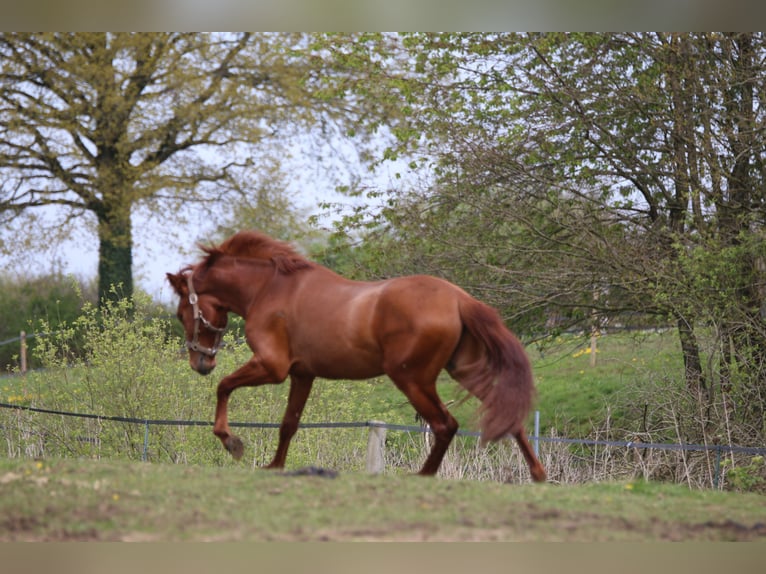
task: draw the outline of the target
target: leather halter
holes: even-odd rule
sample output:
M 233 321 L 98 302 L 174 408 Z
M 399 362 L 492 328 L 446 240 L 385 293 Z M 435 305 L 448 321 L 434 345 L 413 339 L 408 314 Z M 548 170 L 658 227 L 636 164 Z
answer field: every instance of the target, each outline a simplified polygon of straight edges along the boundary
M 198 303 L 198 296 L 193 288 L 192 273 L 188 273 L 187 277 L 187 281 L 189 292 L 189 301 L 193 308 L 194 324 L 194 329 L 192 341 L 185 341 L 185 345 L 189 350 L 201 353 L 210 357 L 215 357 L 220 347 L 225 327 L 220 328 L 212 325 L 203 315 Z M 200 322 L 207 329 L 216 333 L 216 338 L 213 347 L 206 347 L 199 344 L 198 335 L 199 337 Z

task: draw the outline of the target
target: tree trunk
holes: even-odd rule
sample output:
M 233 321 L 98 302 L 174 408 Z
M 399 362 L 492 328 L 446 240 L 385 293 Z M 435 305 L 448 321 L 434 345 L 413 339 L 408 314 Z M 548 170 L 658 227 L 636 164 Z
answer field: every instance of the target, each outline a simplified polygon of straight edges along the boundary
M 677 322 L 684 364 L 684 369 L 687 388 L 691 391 L 698 392 L 708 397 L 707 383 L 703 374 L 698 344 L 693 327 L 685 317 L 678 317 Z
M 99 278 L 98 291 L 99 303 L 132 297 L 133 293 L 132 262 L 132 227 L 129 207 L 121 207 L 114 209 L 105 209 L 98 213 L 99 256 L 98 272 Z
M 761 67 L 759 53 L 750 34 L 735 34 L 730 37 L 731 43 L 728 55 L 733 72 L 726 104 L 730 120 L 727 132 L 728 142 L 734 162 L 726 177 L 728 193 L 721 198 L 717 207 L 721 241 L 727 247 L 737 250 L 737 261 L 731 272 L 733 277 L 742 278 L 734 295 L 735 306 L 727 313 L 724 328 L 731 349 L 723 357 L 722 389 L 730 396 L 735 419 L 745 423 L 742 428 L 764 430 L 764 405 L 766 401 L 766 335 L 763 324 L 766 292 L 763 287 L 765 264 L 761 240 L 756 234 L 761 224 L 758 214 L 763 201 L 762 139 L 757 128 L 760 115 L 756 105 L 761 88 L 757 80 Z

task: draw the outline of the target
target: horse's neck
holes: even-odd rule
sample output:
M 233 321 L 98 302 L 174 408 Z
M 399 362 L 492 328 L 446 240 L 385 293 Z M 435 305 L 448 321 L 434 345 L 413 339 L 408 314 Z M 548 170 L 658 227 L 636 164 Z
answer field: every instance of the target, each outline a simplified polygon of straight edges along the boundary
M 243 317 L 247 314 L 248 309 L 252 303 L 267 287 L 274 272 L 273 266 L 266 262 L 247 261 L 243 262 L 232 260 L 210 270 L 209 285 L 207 290 L 218 297 L 221 302 L 233 312 Z

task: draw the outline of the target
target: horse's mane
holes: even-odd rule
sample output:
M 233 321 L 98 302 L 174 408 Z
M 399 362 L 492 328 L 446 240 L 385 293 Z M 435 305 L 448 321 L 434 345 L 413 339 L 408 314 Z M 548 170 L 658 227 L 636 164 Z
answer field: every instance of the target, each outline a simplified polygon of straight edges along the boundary
M 276 240 L 262 233 L 254 231 L 239 231 L 215 247 L 199 246 L 208 255 L 202 263 L 208 268 L 217 258 L 224 255 L 235 257 L 267 261 L 272 261 L 280 272 L 288 274 L 312 266 L 311 262 L 301 255 L 288 243 Z

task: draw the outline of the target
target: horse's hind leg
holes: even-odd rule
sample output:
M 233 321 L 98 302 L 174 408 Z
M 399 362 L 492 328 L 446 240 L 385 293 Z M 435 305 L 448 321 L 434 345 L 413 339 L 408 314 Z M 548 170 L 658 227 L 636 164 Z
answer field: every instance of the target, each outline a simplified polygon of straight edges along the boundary
M 313 385 L 314 377 L 299 377 L 291 374 L 289 397 L 287 405 L 280 428 L 278 446 L 274 457 L 272 461 L 266 468 L 283 468 L 285 463 L 288 449 L 291 440 L 298 428 L 300 418 Z
M 457 381 L 483 403 L 486 398 L 489 387 L 483 387 L 477 388 L 469 384 L 465 384 L 464 380 L 471 376 L 476 369 L 478 364 L 482 359 L 481 351 L 478 347 L 474 339 L 464 338 L 456 352 L 446 367 L 451 377 Z M 525 431 L 522 426 L 520 431 L 513 435 L 529 467 L 533 481 L 543 483 L 546 479 L 546 473 L 543 466 L 535 455 L 530 445 Z
M 542 465 L 534 453 L 534 452 L 529 443 L 525 430 L 522 428 L 519 432 L 514 435 L 522 453 L 528 464 L 533 481 L 538 482 L 545 482 L 546 478 L 546 473 Z
M 444 456 L 452 440 L 458 429 L 458 424 L 456 420 L 449 412 L 438 396 L 435 385 L 435 380 L 425 384 L 399 379 L 394 379 L 395 384 L 407 397 L 417 412 L 430 427 L 434 435 L 434 443 L 428 456 L 423 466 L 419 472 L 420 475 L 434 475 L 438 470 Z

